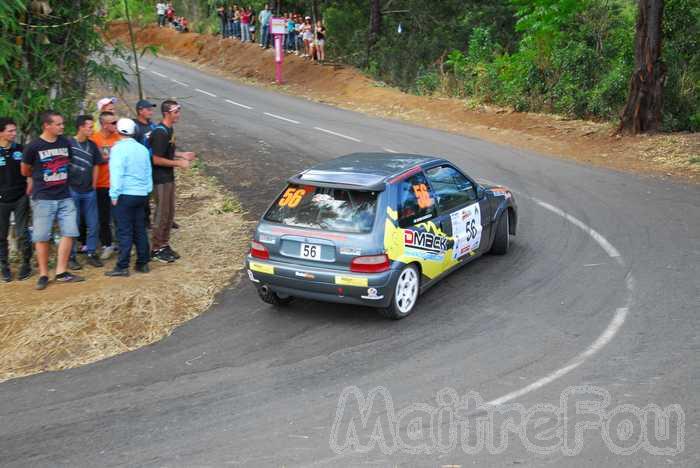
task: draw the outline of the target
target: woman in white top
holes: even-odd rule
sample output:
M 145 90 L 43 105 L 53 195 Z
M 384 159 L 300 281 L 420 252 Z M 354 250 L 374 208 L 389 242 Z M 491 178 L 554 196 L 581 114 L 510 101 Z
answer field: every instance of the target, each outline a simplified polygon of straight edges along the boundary
M 311 47 L 314 39 L 313 26 L 311 21 L 311 17 L 307 16 L 301 28 L 303 43 L 304 41 L 304 57 L 311 57 Z

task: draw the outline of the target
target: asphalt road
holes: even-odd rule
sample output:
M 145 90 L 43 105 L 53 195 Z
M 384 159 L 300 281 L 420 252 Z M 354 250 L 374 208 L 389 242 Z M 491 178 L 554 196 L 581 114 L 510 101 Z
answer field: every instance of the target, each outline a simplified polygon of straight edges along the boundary
M 176 95 L 184 104 L 183 122 L 178 127 L 178 145 L 198 152 L 214 174 L 237 193 L 252 217 L 258 217 L 287 177 L 317 161 L 361 150 L 425 153 L 447 157 L 475 177 L 508 185 L 518 196 L 521 223 L 508 256 L 487 256 L 458 271 L 421 298 L 416 313 L 401 322 L 386 321 L 370 309 L 298 301 L 282 311 L 261 303 L 247 280 L 223 291 L 212 310 L 185 325 L 160 343 L 82 368 L 33 376 L 0 384 L 0 466 L 543 466 L 700 466 L 700 318 L 700 191 L 697 187 L 583 166 L 452 134 L 374 118 L 230 82 L 174 62 L 158 59 L 145 64 L 145 90 L 153 100 Z M 668 440 L 663 441 L 663 417 L 653 419 L 652 404 L 669 410 Z

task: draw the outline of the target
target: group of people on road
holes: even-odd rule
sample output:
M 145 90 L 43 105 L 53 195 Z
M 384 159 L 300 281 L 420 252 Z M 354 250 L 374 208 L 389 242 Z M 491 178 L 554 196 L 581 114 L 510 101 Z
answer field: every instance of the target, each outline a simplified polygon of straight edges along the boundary
M 229 37 L 246 42 L 255 42 L 256 23 L 259 27 L 259 47 L 267 49 L 271 47 L 273 41 L 270 26 L 273 15 L 270 7 L 266 4 L 263 10 L 256 16 L 252 7 L 245 7 L 220 5 L 217 9 L 221 25 L 221 34 L 224 39 Z M 284 20 L 286 32 L 283 45 L 285 51 L 313 60 L 321 62 L 325 60 L 325 43 L 327 32 L 321 19 L 314 24 L 310 16 L 303 17 L 297 13 L 285 13 L 281 16 Z
M 57 255 L 55 281 L 59 283 L 81 282 L 84 278 L 71 272 L 84 268 L 77 260 L 77 253 L 84 253 L 88 264 L 97 268 L 103 267 L 103 261 L 118 253 L 118 260 L 113 270 L 104 273 L 108 276 L 128 276 L 132 247 L 136 250 L 135 272 L 146 273 L 150 271 L 149 263 L 152 259 L 167 263 L 175 262 L 180 256 L 170 246 L 170 234 L 175 225 L 175 168 L 188 168 L 196 157 L 194 153 L 176 151 L 174 128 L 180 117 L 181 107 L 175 100 L 166 100 L 161 105 L 162 121 L 157 125 L 151 120 L 156 105 L 141 99 L 136 105 L 136 118 L 118 118 L 115 112 L 116 97 L 98 100 L 97 115 L 78 115 L 75 120 L 75 136 L 64 137 L 64 116 L 50 109 L 40 114 L 42 133 L 25 147 L 17 142 L 17 125 L 10 117 L 0 117 L 0 280 L 8 282 L 13 279 L 9 258 L 9 236 L 12 214 L 14 214 L 17 249 L 22 261 L 16 277 L 23 281 L 32 275 L 33 242 L 39 271 L 37 290 L 45 289 L 49 283 L 49 257 L 51 241 L 56 241 L 54 226 L 58 227 Z M 155 214 L 151 224 L 149 198 L 153 192 L 155 202 Z M 113 242 L 115 224 L 117 244 Z M 150 247 L 147 231 L 151 228 Z M 78 249 L 78 240 L 82 240 L 82 248 Z M 98 256 L 98 241 L 102 248 Z

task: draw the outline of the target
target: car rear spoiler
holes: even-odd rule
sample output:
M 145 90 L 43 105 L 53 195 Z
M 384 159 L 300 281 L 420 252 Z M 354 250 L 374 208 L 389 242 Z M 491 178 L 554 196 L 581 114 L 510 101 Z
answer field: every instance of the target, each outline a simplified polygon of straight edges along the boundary
M 380 192 L 386 190 L 386 183 L 384 182 L 368 185 L 350 184 L 346 183 L 330 182 L 307 179 L 302 178 L 303 173 L 301 173 L 288 179 L 288 183 L 300 185 L 309 185 L 317 187 L 332 188 L 361 191 L 374 192 Z

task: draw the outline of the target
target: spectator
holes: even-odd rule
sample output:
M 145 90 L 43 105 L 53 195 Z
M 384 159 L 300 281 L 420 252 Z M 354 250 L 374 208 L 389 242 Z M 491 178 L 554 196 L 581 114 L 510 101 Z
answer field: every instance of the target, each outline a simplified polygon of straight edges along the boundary
M 241 12 L 238 6 L 234 5 L 232 9 L 231 22 L 232 20 L 232 34 L 236 39 L 241 40 Z
M 316 59 L 322 63 L 325 59 L 325 43 L 326 31 L 323 25 L 321 20 L 318 20 L 316 24 Z
M 303 57 L 311 57 L 311 47 L 314 38 L 313 27 L 310 16 L 306 16 L 303 24 L 301 28 L 302 37 L 304 45 L 304 53 Z
M 21 166 L 23 146 L 15 142 L 17 130 L 16 124 L 12 119 L 5 117 L 0 117 L 0 271 L 3 281 L 8 282 L 12 280 L 12 275 L 9 265 L 9 250 L 8 237 L 10 229 L 10 219 L 13 212 L 15 219 L 15 233 L 17 244 L 17 250 L 22 258 L 22 264 L 19 271 L 18 280 L 28 279 L 32 275 L 31 264 L 32 249 L 28 233 L 28 225 L 30 217 L 27 178 L 22 175 Z
M 302 29 L 304 25 L 304 21 L 301 16 L 302 15 L 297 15 L 295 22 L 296 50 L 296 55 L 299 55 L 301 50 L 302 52 L 304 47 L 302 33 Z
M 144 210 L 153 187 L 151 160 L 150 155 L 146 147 L 133 138 L 137 131 L 134 120 L 123 118 L 117 122 L 117 131 L 124 137 L 112 148 L 110 164 L 110 195 L 117 226 L 117 233 L 119 241 L 119 256 L 115 269 L 104 274 L 111 277 L 124 276 L 129 276 L 129 264 L 132 246 L 136 247 L 137 256 L 135 270 L 144 273 L 149 273 L 149 252 L 148 237 L 146 232 Z
M 174 167 L 188 168 L 195 157 L 194 152 L 180 152 L 176 151 L 173 125 L 179 120 L 181 107 L 176 101 L 166 100 L 161 105 L 163 120 L 151 133 L 150 143 L 154 167 L 153 172 L 154 191 L 156 200 L 156 211 L 152 236 L 152 258 L 162 262 L 171 263 L 178 259 L 179 255 L 170 247 L 170 235 L 173 224 L 175 208 L 175 188 Z
M 100 258 L 105 261 L 110 258 L 116 249 L 113 243 L 111 205 L 109 197 L 109 161 L 111 149 L 115 143 L 121 139 L 120 135 L 116 132 L 116 126 L 117 117 L 111 112 L 102 112 L 99 118 L 101 125 L 101 130 L 94 133 L 91 139 L 98 147 L 101 152 L 103 162 L 98 165 L 98 175 L 96 183 L 96 191 L 98 211 L 98 216 L 100 227 L 100 241 L 102 245 L 102 252 Z
M 189 32 L 189 22 L 186 17 L 181 17 L 181 32 L 185 33 Z
M 272 16 L 272 13 L 270 9 L 269 4 L 265 4 L 264 9 L 260 12 L 259 16 L 260 32 L 261 30 L 260 41 L 260 47 L 267 49 L 270 47 L 270 36 L 271 36 L 269 32 L 270 20 Z
M 157 16 L 158 26 L 161 27 L 165 26 L 165 17 L 167 6 L 164 1 L 158 1 L 156 5 L 156 10 Z
M 248 8 L 244 8 L 244 9 L 241 15 L 241 41 L 245 43 L 246 42 L 251 42 L 250 22 L 252 14 Z
M 136 109 L 137 117 L 134 121 L 136 127 L 136 131 L 134 138 L 148 149 L 150 154 L 150 144 L 149 142 L 151 133 L 156 126 L 151 119 L 156 105 L 146 100 L 139 100 L 136 105 Z M 151 216 L 150 203 L 147 202 L 145 208 L 145 223 L 147 228 L 150 229 L 150 220 Z
M 290 53 L 297 50 L 296 44 L 297 38 L 296 28 L 295 15 L 291 14 L 288 18 L 287 23 L 286 48 Z
M 251 14 L 250 23 L 250 25 L 251 41 L 255 43 L 256 41 L 256 30 L 258 25 L 256 24 L 257 22 L 257 17 L 255 11 L 252 6 L 249 6 L 249 10 Z
M 35 241 L 40 275 L 36 288 L 41 291 L 47 287 L 49 280 L 48 276 L 49 242 L 54 221 L 58 221 L 61 238 L 58 248 L 55 282 L 62 283 L 85 281 L 83 278 L 66 271 L 73 241 L 78 235 L 77 217 L 74 203 L 70 195 L 68 181 L 70 157 L 70 142 L 63 136 L 64 128 L 63 116 L 53 111 L 47 111 L 41 114 L 42 134 L 24 149 L 22 161 L 22 175 L 32 178 L 33 241 Z
M 115 112 L 115 105 L 117 101 L 117 97 L 106 97 L 99 100 L 96 105 L 97 111 L 94 115 L 94 120 L 95 124 L 94 127 L 94 131 L 97 132 L 102 128 L 99 122 L 99 116 L 101 112 Z
M 172 2 L 168 2 L 166 9 L 166 18 L 168 22 L 168 23 L 172 24 L 174 20 L 175 16 L 175 10 L 172 4 Z
M 230 33 L 229 30 L 229 14 L 228 10 L 225 5 L 221 4 L 217 7 L 217 13 L 219 17 L 221 28 L 221 32 L 222 38 L 228 37 Z
M 103 267 L 102 263 L 96 254 L 99 225 L 96 193 L 95 189 L 98 173 L 98 165 L 102 163 L 102 159 L 100 151 L 96 144 L 88 139 L 93 135 L 94 120 L 91 115 L 81 115 L 76 118 L 76 136 L 69 139 L 71 150 L 69 172 L 69 190 L 76 208 L 76 223 L 79 224 L 81 217 L 84 218 L 87 227 L 86 244 L 87 262 L 94 267 Z M 78 270 L 82 267 L 76 260 L 77 242 L 74 242 L 69 262 L 69 269 Z

